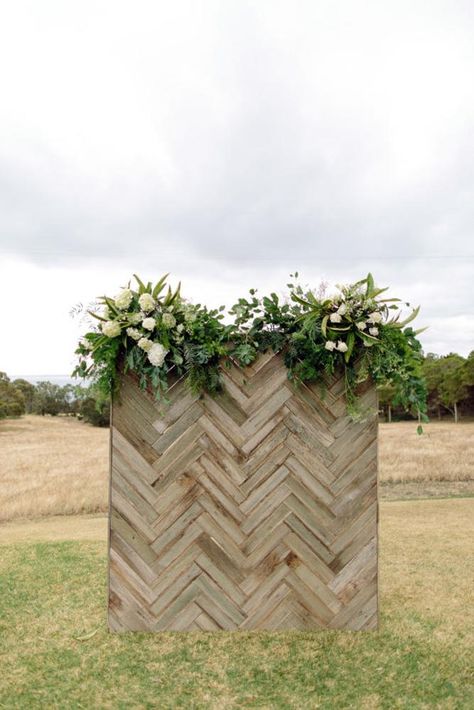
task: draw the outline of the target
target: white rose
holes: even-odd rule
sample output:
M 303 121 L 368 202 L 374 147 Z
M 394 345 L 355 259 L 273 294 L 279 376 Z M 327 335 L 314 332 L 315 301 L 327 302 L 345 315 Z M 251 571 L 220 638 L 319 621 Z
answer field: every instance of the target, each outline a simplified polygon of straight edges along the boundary
M 143 293 L 139 298 L 139 304 L 142 310 L 146 313 L 152 311 L 155 307 L 155 301 L 151 294 L 147 293 Z
M 347 305 L 344 303 L 342 303 L 337 310 L 337 313 L 341 315 L 342 316 L 346 314 L 347 310 Z
M 127 335 L 133 339 L 137 341 L 141 339 L 141 334 L 139 330 L 135 328 L 131 327 L 130 327 L 126 329 L 126 331 Z
M 348 347 L 346 343 L 340 340 L 339 340 L 337 344 L 336 349 L 341 352 L 346 352 L 348 349 Z
M 156 325 L 156 320 L 151 317 L 147 317 L 149 318 L 145 318 L 142 322 L 142 325 L 146 330 L 153 331 Z
M 336 343 L 332 341 L 326 341 L 325 345 L 325 349 L 332 351 L 335 349 L 336 345 Z
M 105 336 L 112 338 L 118 336 L 121 332 L 120 324 L 116 321 L 108 321 L 102 324 L 102 331 Z
M 132 301 L 133 295 L 130 289 L 124 289 L 115 297 L 114 302 L 118 309 L 123 310 L 127 309 Z
M 152 365 L 157 367 L 161 367 L 164 363 L 165 357 L 168 351 L 159 343 L 154 343 L 148 352 L 148 358 Z
M 381 313 L 376 311 L 369 315 L 368 320 L 371 323 L 379 323 L 382 321 L 382 317 Z
M 137 325 L 142 321 L 146 314 L 142 313 L 134 313 L 129 315 L 129 320 L 132 324 Z
M 342 318 L 340 314 L 336 312 L 330 315 L 329 320 L 334 323 L 340 323 L 342 320 Z
M 356 325 L 359 330 L 364 330 L 367 326 L 367 325 L 365 321 L 359 321 L 361 322 L 357 322 Z
M 375 336 L 377 336 L 379 333 L 379 331 L 377 327 L 372 327 L 368 329 L 370 330 L 369 331 L 370 335 Z
M 148 338 L 144 337 L 142 337 L 138 342 L 138 347 L 139 347 L 146 352 L 148 352 L 151 348 L 153 344 Z
M 176 320 L 174 316 L 170 313 L 164 313 L 162 317 L 162 322 L 165 327 L 169 328 L 173 328 L 176 324 Z

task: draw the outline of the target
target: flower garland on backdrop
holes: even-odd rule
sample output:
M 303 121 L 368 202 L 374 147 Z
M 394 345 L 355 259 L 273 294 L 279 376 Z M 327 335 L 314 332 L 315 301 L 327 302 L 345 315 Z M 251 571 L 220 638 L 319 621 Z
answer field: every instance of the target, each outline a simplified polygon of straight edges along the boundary
M 174 291 L 167 284 L 168 273 L 156 283 L 145 283 L 135 274 L 135 289 L 130 283 L 113 298 L 102 296 L 96 309 L 88 311 L 97 324 L 83 336 L 76 351 L 79 361 L 73 375 L 90 379 L 103 396 L 119 391 L 121 373 L 134 372 L 142 389 L 151 388 L 157 398 L 166 401 L 169 372 L 184 377 L 192 392 L 216 394 L 221 388 L 220 368 L 233 360 L 242 366 L 250 365 L 260 353 L 269 350 L 282 353 L 290 380 L 296 382 L 320 382 L 324 388 L 324 380 L 340 369 L 344 372 L 348 414 L 355 420 L 361 420 L 369 413 L 362 411 L 356 392 L 358 384 L 370 379 L 378 386 L 392 385 L 395 392 L 394 401 L 422 421 L 426 421 L 426 386 L 421 374 L 422 350 L 415 331 L 409 325 L 418 314 L 419 308 L 413 309 L 408 317 L 402 320 L 399 298 L 379 298 L 388 289 L 376 287 L 371 274 L 356 283 L 339 286 L 333 296 L 327 298 L 323 290 L 303 289 L 295 272 L 288 283 L 289 295 L 281 300 L 275 292 L 260 299 L 256 289 L 250 289 L 249 297 L 240 299 L 228 312 L 233 321 L 224 323 L 225 306 L 212 310 L 200 304 L 192 304 L 181 296 L 180 284 Z

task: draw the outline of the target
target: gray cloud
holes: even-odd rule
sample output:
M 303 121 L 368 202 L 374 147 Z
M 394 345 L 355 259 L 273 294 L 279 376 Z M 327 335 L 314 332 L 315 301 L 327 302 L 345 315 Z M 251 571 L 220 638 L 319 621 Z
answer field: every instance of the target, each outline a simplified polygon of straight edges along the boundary
M 0 33 L 0 79 L 5 110 L 0 125 L 5 141 L 0 151 L 0 251 L 47 266 L 53 263 L 72 267 L 98 261 L 193 273 L 196 268 L 218 278 L 219 269 L 231 273 L 308 268 L 309 273 L 352 275 L 376 266 L 384 278 L 435 304 L 439 317 L 473 317 L 467 310 L 474 260 L 472 241 L 474 173 L 473 10 L 470 2 L 378 2 L 358 3 L 220 2 L 139 3 L 132 17 L 128 3 L 104 3 L 96 16 L 96 3 L 84 3 L 79 11 L 52 1 L 41 4 L 19 2 L 7 9 Z M 441 336 L 433 341 L 438 347 L 450 347 Z M 87 21 L 94 9 L 95 23 Z

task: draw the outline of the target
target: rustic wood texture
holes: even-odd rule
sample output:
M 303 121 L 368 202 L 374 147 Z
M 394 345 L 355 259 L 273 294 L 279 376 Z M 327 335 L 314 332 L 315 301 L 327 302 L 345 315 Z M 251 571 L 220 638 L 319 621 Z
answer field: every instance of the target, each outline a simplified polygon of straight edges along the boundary
M 225 391 L 215 398 L 192 396 L 180 380 L 170 388 L 170 406 L 159 405 L 128 376 L 123 378 L 120 399 L 113 404 L 111 456 L 111 497 L 109 550 L 109 626 L 112 631 L 296 629 L 375 629 L 378 621 L 377 568 L 377 421 L 375 415 L 363 423 L 353 423 L 346 414 L 342 377 L 329 381 L 324 395 L 317 385 L 292 386 L 280 355 L 265 354 L 250 367 L 223 369 Z M 376 389 L 367 384 L 361 396 L 364 405 L 376 409 Z

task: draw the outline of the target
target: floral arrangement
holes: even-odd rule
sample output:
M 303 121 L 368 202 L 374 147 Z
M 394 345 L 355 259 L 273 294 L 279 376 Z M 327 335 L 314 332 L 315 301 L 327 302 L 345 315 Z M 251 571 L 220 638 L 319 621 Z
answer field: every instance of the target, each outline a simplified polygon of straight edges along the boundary
M 379 298 L 387 289 L 377 288 L 371 275 L 353 284 L 338 287 L 337 293 L 327 298 L 324 290 L 305 289 L 296 282 L 287 284 L 289 295 L 281 300 L 275 292 L 260 299 L 252 288 L 248 298 L 241 298 L 227 313 L 233 319 L 225 323 L 224 306 L 211 310 L 200 304 L 194 305 L 181 296 L 180 285 L 173 291 L 167 284 L 168 273 L 155 284 L 144 282 L 135 275 L 136 286 L 132 288 L 130 283 L 113 298 L 104 295 L 98 301 L 98 308 L 88 311 L 97 324 L 83 336 L 76 351 L 80 359 L 73 375 L 92 379 L 104 395 L 118 390 L 121 372 L 134 371 L 142 388 L 152 388 L 157 398 L 166 400 L 169 373 L 173 371 L 179 376 L 184 376 L 192 391 L 215 393 L 221 388 L 220 367 L 233 360 L 243 366 L 251 364 L 260 353 L 270 349 L 283 355 L 290 379 L 296 382 L 320 381 L 340 369 L 344 370 L 348 411 L 354 419 L 363 417 L 356 395 L 357 384 L 370 378 L 378 386 L 390 384 L 395 388 L 396 402 L 422 420 L 426 420 L 426 387 L 420 371 L 422 353 L 417 334 L 408 324 L 418 315 L 419 308 L 413 309 L 408 317 L 402 320 L 399 298 Z

